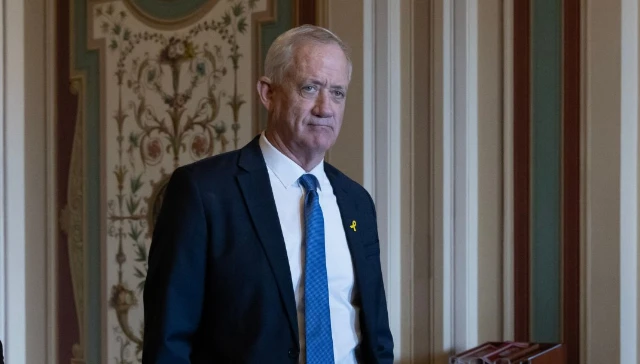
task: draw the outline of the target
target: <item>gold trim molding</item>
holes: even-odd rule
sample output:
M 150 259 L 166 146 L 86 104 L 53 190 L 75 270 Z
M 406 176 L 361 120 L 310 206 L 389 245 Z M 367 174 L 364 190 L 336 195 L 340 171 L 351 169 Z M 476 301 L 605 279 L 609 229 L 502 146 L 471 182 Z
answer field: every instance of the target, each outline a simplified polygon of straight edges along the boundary
M 71 364 L 80 364 L 85 362 L 84 355 L 85 351 L 85 292 L 86 283 L 85 270 L 85 251 L 86 233 L 84 216 L 86 216 L 84 172 L 85 155 L 84 146 L 84 123 L 85 119 L 84 110 L 84 81 L 82 77 L 76 77 L 71 80 L 70 87 L 72 93 L 78 96 L 78 101 L 67 188 L 67 202 L 61 211 L 62 230 L 67 233 L 67 240 L 71 278 L 78 322 L 79 343 L 73 344 Z
M 269 23 L 273 23 L 277 21 L 277 0 L 266 0 L 267 2 L 265 11 L 253 13 L 252 17 L 253 45 L 253 58 L 254 60 L 252 68 L 252 78 L 253 82 L 257 82 L 263 71 L 262 50 L 264 45 L 262 43 L 262 25 Z M 260 117 L 260 110 L 262 106 L 258 93 L 254 91 L 254 101 L 252 106 L 253 128 L 253 134 L 256 135 L 262 131 L 262 127 Z
M 177 30 L 188 26 L 199 21 L 208 14 L 211 9 L 217 4 L 219 0 L 209 0 L 196 10 L 189 14 L 180 18 L 169 20 L 159 18 L 151 15 L 146 12 L 132 0 L 122 0 L 122 2 L 130 13 L 137 19 L 146 25 L 153 28 L 161 30 Z M 92 5 L 107 2 L 111 2 L 114 0 L 89 0 L 91 6 Z

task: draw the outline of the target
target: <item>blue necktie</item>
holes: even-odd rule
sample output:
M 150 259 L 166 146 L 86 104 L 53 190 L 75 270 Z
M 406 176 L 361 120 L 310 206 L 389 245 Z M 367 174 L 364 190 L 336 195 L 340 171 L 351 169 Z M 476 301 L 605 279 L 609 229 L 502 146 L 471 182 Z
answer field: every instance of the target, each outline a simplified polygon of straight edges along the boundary
M 318 179 L 313 174 L 304 174 L 299 178 L 299 182 L 306 191 L 304 205 L 306 250 L 305 267 L 305 322 L 306 344 L 306 364 L 330 364 L 334 363 L 333 345 L 331 328 L 325 245 L 324 220 L 317 191 L 318 185 Z

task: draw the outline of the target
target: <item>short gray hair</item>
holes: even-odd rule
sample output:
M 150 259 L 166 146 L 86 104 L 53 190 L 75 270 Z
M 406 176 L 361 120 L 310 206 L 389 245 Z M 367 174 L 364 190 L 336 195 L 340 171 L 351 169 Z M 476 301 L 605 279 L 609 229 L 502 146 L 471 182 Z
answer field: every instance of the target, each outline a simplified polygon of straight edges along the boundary
M 280 84 L 283 80 L 285 74 L 292 62 L 295 48 L 305 43 L 312 42 L 323 44 L 336 44 L 341 48 L 347 60 L 349 68 L 349 81 L 351 77 L 352 65 L 350 57 L 350 51 L 347 45 L 336 35 L 327 29 L 317 26 L 307 24 L 289 30 L 282 34 L 273 42 L 268 51 L 266 57 L 264 67 L 265 76 L 269 78 L 275 84 Z

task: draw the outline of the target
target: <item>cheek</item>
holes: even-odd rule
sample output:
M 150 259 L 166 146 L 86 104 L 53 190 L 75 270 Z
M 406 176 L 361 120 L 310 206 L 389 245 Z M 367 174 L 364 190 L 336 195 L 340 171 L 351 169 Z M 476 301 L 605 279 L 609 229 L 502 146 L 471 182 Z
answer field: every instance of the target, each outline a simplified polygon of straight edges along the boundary
M 283 101 L 275 106 L 273 110 L 274 115 L 274 119 L 277 120 L 280 129 L 297 129 L 298 112 L 296 106 L 294 102 Z
M 334 131 L 336 135 L 336 137 L 339 132 L 340 132 L 342 124 L 342 120 L 341 120 L 337 122 L 336 123 L 336 124 L 334 128 Z
M 336 111 L 335 116 L 335 128 L 336 132 L 340 131 L 342 125 L 344 120 L 344 106 L 342 106 Z
M 302 104 L 304 103 L 299 103 L 298 105 L 293 105 L 289 111 L 289 121 L 293 124 L 295 128 L 300 129 L 304 128 L 311 114 L 311 110 Z

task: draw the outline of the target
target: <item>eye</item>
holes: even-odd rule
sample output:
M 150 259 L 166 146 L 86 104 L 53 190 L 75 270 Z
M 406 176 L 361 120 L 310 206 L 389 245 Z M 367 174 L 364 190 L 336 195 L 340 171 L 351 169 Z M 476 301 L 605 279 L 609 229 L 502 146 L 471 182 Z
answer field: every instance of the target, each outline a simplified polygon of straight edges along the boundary
M 305 93 L 312 93 L 316 91 L 317 91 L 317 87 L 313 85 L 307 85 L 302 87 L 302 91 Z
M 346 95 L 344 91 L 338 90 L 334 90 L 333 93 L 334 97 L 338 99 L 342 99 L 346 97 Z

